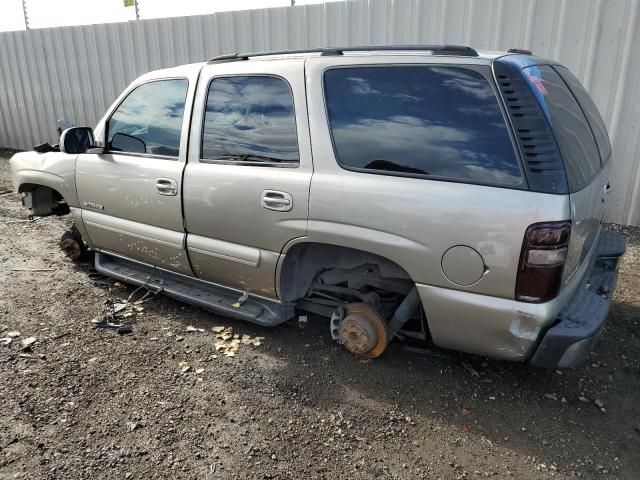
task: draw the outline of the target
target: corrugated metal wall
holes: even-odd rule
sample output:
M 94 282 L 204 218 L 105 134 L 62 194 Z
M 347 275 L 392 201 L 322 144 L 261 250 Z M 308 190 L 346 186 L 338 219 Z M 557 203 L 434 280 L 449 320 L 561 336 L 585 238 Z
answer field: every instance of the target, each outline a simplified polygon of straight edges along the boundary
M 224 13 L 201 16 L 146 20 L 135 22 L 0 33 L 0 147 L 28 148 L 42 141 L 55 140 L 55 121 L 64 117 L 78 124 L 94 125 L 107 107 L 131 80 L 149 70 L 204 60 L 228 52 L 341 45 L 443 43 L 463 44 L 485 49 L 530 48 L 540 56 L 556 59 L 568 66 L 583 82 L 596 101 L 608 125 L 614 148 L 613 192 L 609 204 L 608 220 L 618 223 L 640 225 L 640 140 L 640 89 L 636 83 L 640 78 L 640 21 L 638 0 L 353 0 L 344 2 Z

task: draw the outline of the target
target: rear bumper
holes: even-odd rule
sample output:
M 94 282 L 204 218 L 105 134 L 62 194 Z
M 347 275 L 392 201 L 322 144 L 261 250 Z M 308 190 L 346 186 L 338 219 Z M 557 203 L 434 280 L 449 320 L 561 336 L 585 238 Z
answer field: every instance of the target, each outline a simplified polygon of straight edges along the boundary
M 590 271 L 586 274 L 587 281 L 584 287 L 578 289 L 566 305 L 559 313 L 555 324 L 546 331 L 530 359 L 531 365 L 547 368 L 562 367 L 561 368 L 578 366 L 587 360 L 605 325 L 618 276 L 617 268 L 619 259 L 625 251 L 626 245 L 625 238 L 620 234 L 608 231 L 602 231 Z

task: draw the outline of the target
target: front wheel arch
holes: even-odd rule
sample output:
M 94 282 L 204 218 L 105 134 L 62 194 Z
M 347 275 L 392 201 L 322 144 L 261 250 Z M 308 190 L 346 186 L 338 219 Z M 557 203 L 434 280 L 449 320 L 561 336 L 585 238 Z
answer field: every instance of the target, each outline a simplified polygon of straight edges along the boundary
M 48 186 L 30 183 L 24 183 L 19 186 L 18 193 L 23 194 L 23 198 L 28 198 L 28 200 L 23 200 L 23 204 L 28 208 L 31 216 L 44 216 L 55 215 L 60 216 L 70 214 L 70 209 L 68 203 L 58 191 Z

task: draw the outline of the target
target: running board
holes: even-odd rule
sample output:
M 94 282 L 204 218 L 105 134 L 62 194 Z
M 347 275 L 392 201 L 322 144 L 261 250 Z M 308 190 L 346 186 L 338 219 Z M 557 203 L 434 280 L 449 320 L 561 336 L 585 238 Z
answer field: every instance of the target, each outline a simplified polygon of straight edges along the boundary
M 263 326 L 274 326 L 285 322 L 294 316 L 294 310 L 293 305 L 285 305 L 267 300 L 250 296 L 240 305 L 239 300 L 243 293 L 197 279 L 174 273 L 103 252 L 96 252 L 95 259 L 95 269 L 102 274 L 136 286 L 146 285 L 150 290 L 161 292 L 167 296 L 219 314 L 247 321 Z

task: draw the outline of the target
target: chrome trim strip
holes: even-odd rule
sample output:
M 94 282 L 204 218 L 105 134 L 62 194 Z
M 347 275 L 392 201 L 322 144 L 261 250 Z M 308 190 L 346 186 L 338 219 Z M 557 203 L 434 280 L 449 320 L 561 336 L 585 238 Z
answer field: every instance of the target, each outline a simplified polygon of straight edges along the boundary
M 257 267 L 258 263 L 235 257 L 194 247 L 188 247 L 188 251 L 202 254 L 204 255 L 231 261 L 244 264 L 250 266 Z
M 214 257 L 236 262 L 255 267 L 259 266 L 261 254 L 260 249 L 225 241 L 197 235 L 189 234 L 187 237 L 187 249 L 195 252 Z
M 123 219 L 94 211 L 82 209 L 82 218 L 85 226 L 90 226 L 129 236 L 153 243 L 160 244 L 181 250 L 183 250 L 183 239 L 185 235 L 183 232 L 177 232 L 163 228 Z

